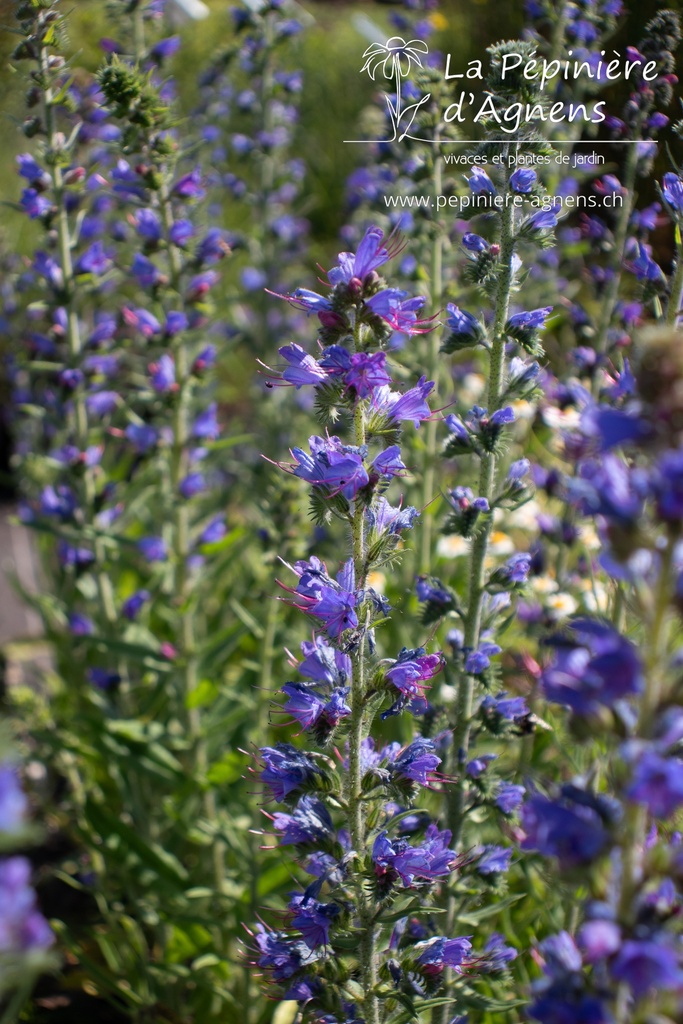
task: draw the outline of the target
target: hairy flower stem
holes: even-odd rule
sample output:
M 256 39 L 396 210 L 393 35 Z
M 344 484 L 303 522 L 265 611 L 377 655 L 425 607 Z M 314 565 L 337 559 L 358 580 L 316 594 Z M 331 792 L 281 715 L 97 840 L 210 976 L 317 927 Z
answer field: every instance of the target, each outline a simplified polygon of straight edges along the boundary
M 630 220 L 635 204 L 635 195 L 634 191 L 637 173 L 638 157 L 638 147 L 635 142 L 628 147 L 623 179 L 624 201 L 621 207 L 614 235 L 614 242 L 607 269 L 612 271 L 612 275 L 606 286 L 601 305 L 601 313 L 594 348 L 599 355 L 604 355 L 607 349 L 608 333 L 619 297 L 623 264 Z M 639 120 L 633 133 L 637 137 L 640 131 L 641 123 Z M 594 377 L 595 387 L 599 386 L 599 374 Z
M 489 416 L 499 408 L 504 379 L 506 337 L 503 329 L 507 320 L 513 275 L 512 259 L 514 252 L 513 207 L 505 202 L 509 186 L 506 179 L 501 213 L 500 270 L 497 283 L 488 375 L 488 410 Z M 463 670 L 458 681 L 453 723 L 450 770 L 455 780 L 448 788 L 446 799 L 446 824 L 452 835 L 452 843 L 455 849 L 460 838 L 464 821 L 465 773 L 470 737 L 474 687 L 474 677 Z M 485 565 L 493 523 L 489 515 L 472 542 L 469 565 L 469 587 L 467 611 L 464 621 L 464 649 L 475 649 L 479 643 L 485 583 Z M 483 453 L 480 467 L 479 495 L 490 502 L 494 494 L 497 461 L 495 453 Z M 456 922 L 457 902 L 452 893 L 448 893 L 446 899 L 446 935 L 452 935 Z M 432 1024 L 446 1024 L 452 1015 L 452 1007 L 443 1004 L 432 1011 Z
M 48 149 L 51 155 L 49 169 L 57 214 L 57 229 L 59 258 L 63 280 L 63 302 L 67 315 L 67 341 L 71 360 L 76 364 L 81 357 L 82 345 L 78 313 L 75 302 L 76 290 L 72 254 L 73 243 L 65 200 L 63 175 L 59 160 L 58 151 L 61 147 L 56 128 L 54 114 L 54 97 L 50 81 L 49 52 L 46 47 L 41 47 L 39 62 L 42 84 L 44 121 Z M 117 620 L 114 595 L 110 578 L 102 568 L 105 558 L 105 551 L 101 539 L 95 534 L 93 540 L 95 559 L 95 576 L 104 622 L 110 628 Z M 89 435 L 88 416 L 83 385 L 79 385 L 73 392 L 75 441 L 81 453 L 87 448 Z M 94 503 L 96 491 L 95 479 L 91 467 L 85 467 L 83 475 L 84 500 L 83 507 L 86 528 L 94 533 Z
M 198 672 L 194 612 L 194 601 L 187 575 L 187 563 L 190 552 L 189 510 L 187 503 L 179 498 L 179 485 L 188 468 L 190 436 L 189 415 L 192 381 L 187 349 L 181 332 L 174 347 L 176 379 L 179 387 L 173 414 L 173 439 L 170 470 L 171 500 L 173 504 L 174 595 L 179 607 L 181 653 L 183 673 L 183 698 L 187 712 L 187 723 L 193 748 L 194 766 L 202 786 L 206 786 L 205 778 L 209 762 L 206 741 L 202 727 L 201 712 L 192 699 L 198 684 Z M 171 288 L 180 294 L 182 265 L 179 249 L 169 240 L 174 218 L 166 174 L 159 195 L 160 212 L 167 242 Z M 224 885 L 224 870 L 225 848 L 223 841 L 214 836 L 212 847 L 212 864 L 215 890 L 219 901 Z M 214 791 L 204 787 L 202 799 L 204 812 L 209 821 L 216 822 L 217 806 Z
M 505 205 L 506 184 L 501 219 L 500 274 L 497 287 L 488 376 L 488 412 L 491 416 L 499 407 L 503 387 L 506 338 L 503 327 L 507 321 L 513 273 L 512 259 L 514 251 L 513 207 Z M 452 749 L 453 769 L 460 779 L 450 790 L 448 827 L 452 830 L 454 843 L 458 841 L 462 826 L 464 789 L 462 775 L 467 756 L 469 742 L 474 680 L 472 675 L 463 673 L 458 688 Z M 490 514 L 473 539 L 470 557 L 468 602 L 464 625 L 464 649 L 475 649 L 479 644 L 483 601 L 485 590 L 485 565 L 494 518 Z M 495 453 L 484 453 L 481 459 L 479 489 L 479 495 L 491 503 L 495 489 L 497 458 Z
M 681 240 L 681 231 L 680 226 L 677 222 L 676 227 L 676 248 L 675 269 L 666 309 L 665 318 L 666 323 L 674 328 L 678 326 L 678 319 L 683 299 L 683 243 Z
M 365 710 L 365 650 L 366 638 L 361 625 L 361 635 L 357 649 L 353 656 L 353 673 L 351 689 L 351 708 L 349 742 L 349 768 L 346 784 L 347 821 L 352 848 L 362 858 L 365 849 L 366 833 L 361 784 L 362 772 L 361 758 L 363 741 L 367 734 Z M 375 927 L 372 907 L 364 890 L 361 878 L 356 871 L 355 884 L 359 930 L 359 948 L 358 952 L 363 992 L 363 1017 L 367 1024 L 380 1024 L 380 1011 L 378 997 L 373 993 L 378 983 L 378 972 Z M 355 501 L 351 519 L 352 551 L 357 588 L 362 588 L 366 573 L 366 551 L 364 522 L 365 510 L 361 501 Z M 355 444 L 359 446 L 366 444 L 366 428 L 364 404 L 358 399 L 354 413 Z M 358 332 L 357 325 L 355 335 L 357 350 Z
M 437 425 L 437 421 L 434 417 L 426 422 L 426 430 L 424 462 L 425 466 L 422 493 L 422 508 L 425 509 L 433 499 L 436 481 Z M 434 225 L 434 234 L 432 250 L 430 297 L 432 311 L 438 311 L 442 300 L 443 290 L 443 246 L 444 234 L 438 221 Z M 424 514 L 422 525 L 419 565 L 419 572 L 425 574 L 429 572 L 432 556 L 433 514 Z M 436 331 L 431 333 L 429 341 L 428 368 L 428 379 L 438 381 L 440 367 L 439 350 L 439 339 Z M 436 196 L 442 193 L 442 167 L 440 158 L 434 161 L 434 189 Z M 438 133 L 435 133 L 435 143 L 439 138 Z
M 659 576 L 652 606 L 645 613 L 644 667 L 645 687 L 640 700 L 636 736 L 647 739 L 651 737 L 654 720 L 662 702 L 662 693 L 668 659 L 668 633 L 675 551 L 678 536 L 672 529 L 663 553 Z M 647 808 L 642 805 L 630 802 L 626 809 L 622 826 L 621 865 L 619 904 L 619 918 L 624 922 L 631 922 L 643 876 L 643 862 L 648 826 Z M 623 983 L 618 991 L 615 1017 L 617 1024 L 629 1024 L 632 1019 L 632 1005 L 629 986 Z

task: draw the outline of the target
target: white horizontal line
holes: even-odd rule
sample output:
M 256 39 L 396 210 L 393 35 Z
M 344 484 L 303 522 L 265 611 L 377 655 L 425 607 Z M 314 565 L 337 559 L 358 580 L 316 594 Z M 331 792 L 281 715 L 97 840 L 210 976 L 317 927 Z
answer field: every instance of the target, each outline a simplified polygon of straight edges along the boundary
M 531 141 L 526 145 L 591 145 L 595 146 L 608 145 L 622 145 L 639 144 L 648 140 L 568 140 L 545 140 L 536 142 Z M 513 139 L 493 140 L 478 139 L 470 140 L 435 140 L 413 139 L 415 141 L 437 145 L 486 144 L 506 144 L 515 143 Z M 375 139 L 371 140 L 342 140 L 346 144 L 378 144 L 383 143 L 387 144 L 397 140 L 388 140 Z

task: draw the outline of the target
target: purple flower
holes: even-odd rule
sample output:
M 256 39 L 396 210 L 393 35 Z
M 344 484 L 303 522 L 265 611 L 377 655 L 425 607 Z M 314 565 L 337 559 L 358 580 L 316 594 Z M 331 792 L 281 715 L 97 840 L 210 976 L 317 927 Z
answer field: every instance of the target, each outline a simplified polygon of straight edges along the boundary
M 380 496 L 373 507 L 368 506 L 366 510 L 366 518 L 371 528 L 382 534 L 386 533 L 394 535 L 405 529 L 412 529 L 415 520 L 420 514 L 417 509 L 411 506 L 404 509 L 392 507 L 384 496 Z
M 136 254 L 130 269 L 131 274 L 142 288 L 151 288 L 160 283 L 162 276 L 158 267 L 148 258 L 140 254 Z
M 427 787 L 432 779 L 432 774 L 441 762 L 441 758 L 436 755 L 434 743 L 430 739 L 419 737 L 401 751 L 392 761 L 390 767 L 392 775 L 397 775 Z
M 422 333 L 432 328 L 426 326 L 427 321 L 417 319 L 417 314 L 424 305 L 426 300 L 422 297 L 409 297 L 406 292 L 391 288 L 387 288 L 377 293 L 365 301 L 365 305 L 373 313 L 386 321 L 395 331 L 410 334 Z
M 424 972 L 431 975 L 440 973 L 444 967 L 449 967 L 460 975 L 472 949 L 471 936 L 451 939 L 437 937 L 415 944 L 413 952 L 418 954 L 416 963 L 421 966 Z
M 511 814 L 522 802 L 525 792 L 525 786 L 508 783 L 502 783 L 499 787 L 495 799 L 495 805 L 505 814 Z
M 192 472 L 181 480 L 178 487 L 179 493 L 186 499 L 190 499 L 206 490 L 206 480 L 202 472 Z
M 136 592 L 123 602 L 121 607 L 121 611 L 125 618 L 130 621 L 134 621 L 144 605 L 150 600 L 151 596 L 149 591 L 144 589 Z
M 353 278 L 362 282 L 367 275 L 388 261 L 393 254 L 384 244 L 384 232 L 378 227 L 371 226 L 366 231 L 358 247 L 356 254 L 344 252 L 338 254 L 338 265 L 331 269 L 328 274 L 329 283 L 334 286 L 342 282 L 348 284 Z
M 272 817 L 274 829 L 280 834 L 279 842 L 281 846 L 318 843 L 322 843 L 334 837 L 334 827 L 327 808 L 324 803 L 314 796 L 303 795 L 291 814 L 276 812 Z
M 326 381 L 328 376 L 324 368 L 316 360 L 297 344 L 280 347 L 279 352 L 289 365 L 283 372 L 283 379 L 299 388 L 304 385 L 310 385 L 317 386 L 321 383 Z
M 13 765 L 6 762 L 0 764 L 0 833 L 12 833 L 21 829 L 28 812 L 28 800 L 21 787 L 17 772 Z M 1 920 L 2 910 L 0 907 L 0 935 L 2 927 Z
M 451 333 L 451 338 L 460 341 L 466 340 L 477 341 L 483 336 L 483 329 L 479 321 L 473 314 L 461 309 L 455 304 L 449 303 L 446 308 L 449 315 L 446 323 Z M 446 345 L 449 344 L 447 340 Z
M 37 182 L 43 185 L 49 184 L 50 179 L 48 174 L 35 160 L 31 154 L 21 154 L 16 157 L 19 174 L 30 182 L 33 183 Z
M 187 302 L 197 303 L 202 301 L 211 289 L 219 280 L 219 276 L 214 270 L 208 270 L 194 277 L 189 283 L 186 295 Z
M 69 628 L 72 635 L 78 637 L 93 635 L 95 632 L 95 626 L 93 622 L 89 617 L 73 612 L 68 617 Z
M 99 689 L 103 691 L 109 690 L 116 686 L 121 682 L 121 678 L 120 674 L 106 669 L 94 667 L 87 670 L 87 676 L 90 682 Z
M 545 329 L 547 319 L 551 312 L 553 307 L 544 307 L 529 311 L 525 311 L 514 314 L 507 320 L 506 329 L 509 333 L 520 330 L 526 332 Z
M 448 606 L 452 604 L 453 598 L 449 591 L 440 585 L 440 581 L 435 580 L 424 577 L 417 577 L 415 585 L 416 594 L 419 602 L 430 602 L 441 605 Z
M 412 420 L 417 429 L 421 421 L 428 419 L 431 414 L 426 398 L 434 388 L 434 382 L 427 382 L 424 376 L 419 379 L 418 385 L 401 395 L 391 391 L 388 386 L 378 388 L 374 391 L 372 399 L 372 406 L 374 410 L 395 421 Z
M 268 930 L 260 922 L 255 929 L 255 941 L 260 954 L 257 961 L 258 965 L 271 971 L 273 980 L 277 982 L 283 981 L 291 977 L 312 959 L 309 949 L 301 940 L 293 938 L 287 933 Z
M 352 500 L 361 489 L 367 486 L 369 478 L 358 449 L 344 445 L 338 437 L 334 436 L 325 439 L 318 436 L 309 437 L 310 456 L 298 447 L 291 450 L 297 464 L 292 473 L 316 486 L 328 488 L 332 493 L 342 493 L 348 500 Z
M 327 573 L 324 563 L 314 557 L 308 562 L 296 562 L 294 570 L 300 577 L 295 593 L 299 600 L 298 607 L 321 620 L 329 634 L 337 638 L 347 629 L 355 629 L 359 623 L 355 610 L 359 596 L 353 592 L 353 560 L 346 563 L 339 575 L 340 582 L 332 580 Z
M 443 665 L 443 656 L 439 654 L 428 655 L 420 648 L 411 650 L 404 648 L 400 653 L 398 659 L 386 674 L 386 680 L 403 694 L 412 697 L 422 696 L 423 687 L 421 684 L 429 680 L 440 671 Z
M 415 881 L 432 880 L 450 873 L 456 855 L 449 847 L 451 832 L 447 830 L 441 831 L 432 823 L 426 830 L 424 843 L 414 847 L 407 845 L 394 857 L 392 866 L 400 878 L 404 886 L 411 887 Z
M 578 942 L 583 954 L 584 959 L 590 964 L 612 955 L 618 950 L 621 944 L 621 929 L 614 921 L 597 918 L 586 922 L 582 927 L 578 935 Z
M 466 251 L 473 254 L 480 254 L 489 251 L 490 245 L 481 235 L 469 232 L 463 235 L 462 244 Z M 446 307 L 450 310 L 451 306 Z M 452 307 L 456 309 L 457 307 Z
M 625 264 L 635 275 L 638 280 L 648 282 L 659 285 L 663 285 L 667 282 L 664 275 L 658 264 L 652 259 L 649 251 L 649 247 L 642 243 L 637 243 L 637 256 Z
M 522 850 L 535 850 L 545 856 L 557 857 L 562 868 L 576 867 L 590 862 L 602 852 L 607 842 L 607 834 L 600 816 L 594 808 L 565 799 L 552 800 L 540 795 L 532 797 L 521 808 L 521 825 L 526 835 L 521 844 Z
M 321 637 L 316 637 L 314 641 L 304 641 L 300 646 L 305 659 L 298 665 L 298 671 L 307 678 L 333 686 L 344 686 L 351 677 L 352 668 L 350 656 L 332 647 Z
M 122 318 L 127 325 L 139 331 L 146 338 L 150 338 L 161 332 L 161 325 L 156 317 L 148 311 L 143 309 L 132 309 L 124 306 L 122 310 Z
M 45 216 L 52 211 L 53 207 L 52 202 L 46 197 L 42 195 L 33 188 L 27 188 L 22 191 L 21 198 L 21 204 L 28 215 L 30 219 L 38 219 Z
M 391 383 L 391 378 L 386 369 L 386 354 L 380 351 L 372 354 L 362 353 L 354 353 L 351 357 L 351 366 L 347 373 L 345 378 L 347 386 L 353 388 L 359 398 L 366 398 L 374 392 L 377 388 L 386 386 Z
M 145 453 L 151 449 L 157 443 L 158 437 L 158 432 L 155 428 L 147 424 L 130 424 L 126 427 L 125 434 L 126 437 L 134 447 L 138 453 Z
M 675 523 L 683 519 L 683 450 L 679 449 L 672 451 L 667 451 L 659 458 L 654 468 L 651 480 L 652 491 L 656 501 L 658 517 L 666 522 Z
M 169 338 L 175 337 L 179 333 L 187 329 L 189 325 L 187 315 L 181 311 L 171 311 L 167 314 L 164 326 L 164 334 Z
M 33 267 L 37 274 L 43 277 L 52 288 L 59 291 L 63 286 L 64 282 L 62 270 L 58 263 L 46 253 L 42 251 L 37 251 L 34 256 Z
M 592 714 L 600 704 L 612 708 L 615 702 L 642 691 L 643 675 L 641 662 L 635 647 L 608 624 L 588 619 L 577 619 L 570 624 L 567 636 L 552 641 L 555 647 L 554 659 L 543 672 L 542 684 L 547 699 L 568 706 L 577 714 Z
M 483 962 L 478 961 L 479 969 L 487 973 L 495 972 L 504 970 L 517 956 L 517 950 L 510 946 L 506 945 L 505 937 L 499 933 L 493 933 L 484 946 L 484 952 L 485 956 Z
M 262 271 L 253 267 L 245 267 L 241 274 L 241 282 L 244 288 L 248 291 L 259 291 L 265 288 L 267 281 L 267 275 Z
M 500 653 L 502 649 L 499 645 L 489 642 L 482 642 L 478 649 L 469 653 L 465 662 L 465 670 L 469 673 L 477 675 L 482 673 L 490 667 L 490 658 Z
M 204 198 L 206 193 L 202 183 L 202 178 L 201 169 L 197 167 L 177 181 L 173 188 L 173 192 L 180 197 L 185 198 L 200 200 Z
M 664 175 L 662 183 L 662 193 L 664 198 L 675 211 L 679 213 L 683 212 L 683 182 L 677 174 L 672 173 L 668 173 Z
M 151 55 L 155 60 L 160 61 L 173 57 L 178 51 L 181 45 L 181 39 L 178 35 L 159 40 L 153 47 L 151 51 Z
M 390 478 L 400 474 L 406 470 L 406 466 L 402 461 L 400 455 L 400 448 L 396 445 L 392 445 L 377 455 L 373 461 L 372 465 L 381 475 Z
M 177 389 L 175 374 L 175 366 L 173 358 L 165 353 L 160 356 L 158 362 L 150 364 L 149 369 L 152 387 L 159 393 L 165 393 Z
M 278 744 L 274 747 L 265 747 L 260 750 L 263 766 L 260 776 L 261 780 L 269 787 L 276 801 L 283 802 L 289 794 L 314 781 L 316 777 L 321 774 L 320 769 L 306 755 L 289 744 Z
M 585 461 L 581 464 L 579 476 L 566 481 L 565 488 L 568 499 L 587 515 L 600 515 L 618 524 L 628 525 L 637 521 L 641 515 L 649 482 L 644 472 L 637 467 L 630 467 L 621 458 L 608 454 L 601 459 Z
M 525 194 L 530 192 L 537 180 L 537 174 L 533 169 L 520 167 L 516 169 L 510 177 L 509 184 L 512 190 L 516 192 Z
M 0 953 L 11 953 L 47 948 L 54 942 L 54 936 L 47 922 L 37 909 L 35 895 L 30 885 L 31 867 L 30 863 L 26 858 L 18 856 L 0 860 Z
M 137 543 L 138 549 L 144 558 L 150 562 L 162 562 L 166 560 L 168 556 L 167 548 L 165 542 L 162 537 L 156 536 L 150 536 L 140 539 Z
M 147 208 L 144 208 L 136 212 L 135 219 L 136 229 L 141 237 L 148 241 L 157 242 L 162 238 L 162 225 L 159 217 L 154 211 Z
M 227 529 L 224 516 L 218 515 L 213 518 L 201 532 L 198 539 L 199 544 L 215 544 L 222 540 L 227 534 Z
M 57 551 L 59 561 L 62 566 L 76 568 L 84 568 L 92 564 L 95 560 L 94 553 L 88 549 L 71 545 L 65 541 L 59 541 Z
M 318 724 L 324 724 L 331 728 L 337 725 L 341 718 L 346 717 L 351 713 L 351 708 L 344 702 L 349 692 L 348 687 L 333 691 L 329 699 L 323 696 L 306 684 L 290 682 L 285 684 L 282 688 L 282 692 L 288 696 L 288 700 L 283 709 L 290 714 L 305 729 L 309 729 Z
M 194 236 L 195 232 L 194 225 L 190 221 L 183 219 L 179 219 L 173 223 L 169 231 L 169 239 L 172 244 L 183 249 Z
M 210 404 L 207 408 L 197 415 L 192 426 L 192 436 L 196 438 L 201 438 L 212 439 L 217 437 L 219 433 L 219 428 L 217 420 L 217 405 L 215 402 Z
M 554 229 L 557 225 L 557 215 L 551 210 L 541 210 L 530 218 L 527 223 L 526 227 L 536 233 L 540 233 Z
M 485 193 L 496 195 L 496 190 L 492 181 L 484 170 L 476 166 L 472 166 L 471 176 L 467 179 L 470 190 L 474 195 Z
M 618 981 L 624 981 L 629 985 L 634 995 L 639 1000 L 651 991 L 678 989 L 683 983 L 683 972 L 679 963 L 679 955 L 674 947 L 663 941 L 659 942 L 647 940 L 626 940 L 611 965 L 612 976 Z
M 304 894 L 296 894 L 290 899 L 289 908 L 297 911 L 290 924 L 301 932 L 303 940 L 310 950 L 329 943 L 329 928 L 340 912 L 340 907 L 333 903 L 323 904 Z
M 120 401 L 120 397 L 117 392 L 113 391 L 104 390 L 90 393 L 86 398 L 86 406 L 89 413 L 96 416 L 106 416 L 111 414 L 117 407 Z
M 652 816 L 660 818 L 668 818 L 683 802 L 683 761 L 676 757 L 665 758 L 652 751 L 646 751 L 635 766 L 632 780 L 626 792 L 629 799 L 646 805 Z
M 475 864 L 477 871 L 481 874 L 486 875 L 497 874 L 506 872 L 509 868 L 512 855 L 512 849 L 493 845 L 484 847 Z

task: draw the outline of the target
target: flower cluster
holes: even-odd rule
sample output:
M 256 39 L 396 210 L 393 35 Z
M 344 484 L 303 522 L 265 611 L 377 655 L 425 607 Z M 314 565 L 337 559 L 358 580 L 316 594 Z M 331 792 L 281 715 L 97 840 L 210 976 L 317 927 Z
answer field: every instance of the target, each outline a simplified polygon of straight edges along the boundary
M 389 287 L 378 274 L 393 254 L 392 243 L 377 227 L 368 228 L 355 253 L 343 253 L 328 274 L 329 290 L 325 295 L 300 289 L 284 298 L 317 315 L 322 329 L 316 358 L 294 343 L 282 348 L 284 383 L 315 389 L 323 423 L 334 406 L 336 422 L 353 428 L 349 444 L 336 434 L 310 438 L 310 452 L 293 448 L 294 464 L 282 466 L 310 484 L 313 510 L 320 522 L 339 520 L 348 532 L 352 555 L 335 575 L 316 555 L 288 567 L 295 580 L 282 582 L 291 602 L 314 621 L 314 640 L 301 643 L 302 661 L 291 660 L 302 680 L 284 683 L 282 712 L 308 737 L 308 750 L 285 743 L 261 749 L 260 777 L 271 797 L 287 809 L 269 815 L 280 846 L 296 846 L 310 880 L 289 898 L 285 929 L 259 928 L 254 934 L 256 963 L 270 973 L 285 998 L 311 1005 L 322 1021 L 378 1021 L 400 1004 L 420 1006 L 419 999 L 437 993 L 447 968 L 463 978 L 480 964 L 469 937 L 440 936 L 429 914 L 428 891 L 448 876 L 491 880 L 506 873 L 512 850 L 484 846 L 459 860 L 451 845 L 451 833 L 411 806 L 449 783 L 439 772 L 441 741 L 419 734 L 408 743 L 378 744 L 373 735 L 378 723 L 407 711 L 419 719 L 430 707 L 425 694 L 443 666 L 443 654 L 422 648 L 401 650 L 395 658 L 378 658 L 374 629 L 391 612 L 386 597 L 371 584 L 378 567 L 386 563 L 419 514 L 415 508 L 392 507 L 384 492 L 405 470 L 398 442 L 402 421 L 420 423 L 431 416 L 427 399 L 433 385 L 423 379 L 404 392 L 394 388 L 387 348 L 393 327 L 412 335 L 425 329 L 417 314 L 425 302 Z M 424 911 L 421 920 L 414 916 L 418 903 L 408 902 L 410 912 L 396 913 L 395 902 L 405 892 L 415 892 Z M 498 959 L 484 951 L 480 958 L 491 970 L 503 969 L 513 950 Z M 342 966 L 350 948 L 356 949 L 356 965 Z M 347 749 L 342 763 L 338 747 Z

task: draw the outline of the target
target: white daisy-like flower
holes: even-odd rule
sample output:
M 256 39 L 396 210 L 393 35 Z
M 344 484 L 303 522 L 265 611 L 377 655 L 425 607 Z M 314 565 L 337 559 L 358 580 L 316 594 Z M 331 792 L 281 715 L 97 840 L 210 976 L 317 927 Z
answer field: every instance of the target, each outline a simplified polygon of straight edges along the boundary
M 572 595 L 564 592 L 560 592 L 552 595 L 546 600 L 546 608 L 548 612 L 552 614 L 554 618 L 565 618 L 573 614 L 578 608 L 578 603 Z
M 532 579 L 532 587 L 535 593 L 542 595 L 554 594 L 558 589 L 558 585 L 556 580 L 549 576 L 537 576 Z
M 476 404 L 483 394 L 486 387 L 486 379 L 483 374 L 471 372 L 466 374 L 463 378 L 459 390 L 459 400 L 466 406 L 471 406 Z
M 209 16 L 210 10 L 208 6 L 201 0 L 168 0 L 169 12 L 174 20 L 202 20 Z
M 366 60 L 360 72 L 366 71 L 374 82 L 377 72 L 381 69 L 385 78 L 390 80 L 409 76 L 413 63 L 418 67 L 422 67 L 421 55 L 428 53 L 428 46 L 423 40 L 414 39 L 407 42 L 401 37 L 396 36 L 390 38 L 385 44 L 373 43 L 365 51 L 363 55 Z
M 469 544 L 467 540 L 460 536 L 455 535 L 451 536 L 444 536 L 440 537 L 437 543 L 437 554 L 443 558 L 455 558 L 464 556 L 469 553 Z

